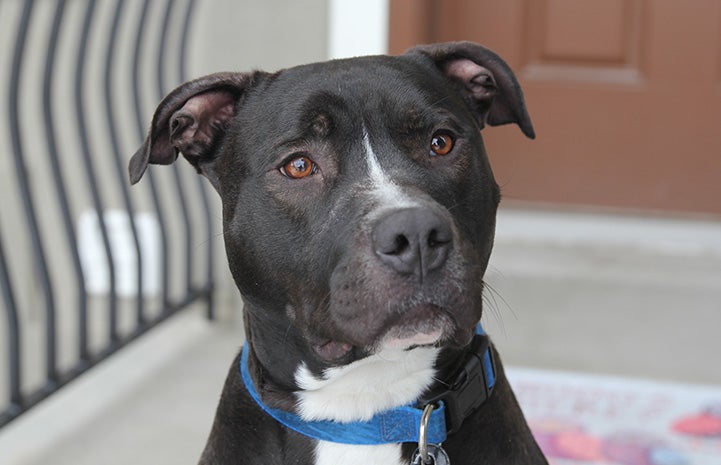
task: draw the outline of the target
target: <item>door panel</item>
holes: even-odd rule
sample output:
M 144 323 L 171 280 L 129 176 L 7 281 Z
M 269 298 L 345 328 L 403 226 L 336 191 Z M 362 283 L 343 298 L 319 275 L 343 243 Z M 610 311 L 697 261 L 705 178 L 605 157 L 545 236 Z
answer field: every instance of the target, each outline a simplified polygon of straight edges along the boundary
M 692 0 L 681 2 L 666 0 L 477 0 L 439 1 L 391 0 L 391 31 L 395 24 L 408 23 L 407 11 L 423 6 L 424 14 L 415 15 L 414 36 L 390 35 L 391 50 L 398 53 L 417 42 L 471 40 L 488 45 L 507 60 L 521 81 L 537 134 L 536 141 L 526 141 L 516 127 L 489 128 L 484 135 L 499 183 L 507 199 L 670 211 L 721 214 L 721 0 Z

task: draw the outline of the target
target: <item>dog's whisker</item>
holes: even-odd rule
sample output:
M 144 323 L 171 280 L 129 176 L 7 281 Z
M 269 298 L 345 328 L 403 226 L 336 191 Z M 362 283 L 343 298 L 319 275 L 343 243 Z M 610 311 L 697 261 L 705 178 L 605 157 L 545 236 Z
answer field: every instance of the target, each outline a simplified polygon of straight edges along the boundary
M 461 206 L 461 204 L 460 202 L 456 202 L 448 207 L 447 208 L 449 212 L 450 212 L 457 208 Z
M 504 319 L 504 313 L 501 308 L 502 306 L 509 311 L 511 316 L 516 320 L 518 319 L 517 315 L 514 309 L 510 304 L 503 296 L 500 292 L 496 290 L 493 286 L 486 282 L 485 287 L 488 291 L 483 294 L 484 298 L 483 299 L 486 304 L 488 304 L 487 308 L 497 323 L 504 337 L 507 338 L 508 336 Z

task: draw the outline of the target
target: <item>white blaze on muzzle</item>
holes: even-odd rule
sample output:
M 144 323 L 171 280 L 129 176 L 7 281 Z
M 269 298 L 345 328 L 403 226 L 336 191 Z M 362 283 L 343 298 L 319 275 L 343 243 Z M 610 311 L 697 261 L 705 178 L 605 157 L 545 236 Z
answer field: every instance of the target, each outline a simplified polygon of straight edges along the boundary
M 380 210 L 399 209 L 419 206 L 421 203 L 406 193 L 399 185 L 394 182 L 382 168 L 378 158 L 371 144 L 369 134 L 364 128 L 363 135 L 363 140 L 370 181 L 372 188 L 371 194 L 378 200 L 380 206 Z

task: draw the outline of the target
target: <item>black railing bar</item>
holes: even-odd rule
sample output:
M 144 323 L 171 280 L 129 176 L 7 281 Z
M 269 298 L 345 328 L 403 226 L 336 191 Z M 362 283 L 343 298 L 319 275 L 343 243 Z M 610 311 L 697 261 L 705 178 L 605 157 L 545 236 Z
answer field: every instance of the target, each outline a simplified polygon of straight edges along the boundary
M 164 97 L 168 89 L 166 82 L 167 76 L 165 63 L 169 54 L 166 51 L 168 44 L 168 37 L 175 0 L 166 0 L 163 12 L 160 32 L 155 51 L 157 56 L 155 61 L 156 65 L 155 74 L 156 72 L 156 89 L 158 101 Z
M 93 356 L 87 361 L 79 363 L 74 367 L 65 372 L 52 386 L 45 386 L 25 396 L 22 404 L 13 406 L 0 413 L 0 428 L 37 405 L 55 392 L 72 382 L 98 364 L 102 362 L 173 316 L 186 307 L 198 301 L 207 299 L 212 290 L 208 288 L 193 291 L 180 301 L 169 305 L 169 311 L 156 316 L 123 337 L 118 339 L 116 343 L 108 346 L 103 350 Z
M 185 263 L 184 268 L 186 288 L 190 289 L 192 285 L 193 256 L 192 252 L 193 234 L 189 214 L 188 202 L 178 166 L 177 164 L 172 166 L 174 184 L 179 202 L 184 235 Z M 167 57 L 166 50 L 168 47 L 168 36 L 173 9 L 176 2 L 173 0 L 166 0 L 165 8 L 161 30 L 160 37 L 156 51 L 156 69 L 158 101 L 162 100 L 168 90 L 165 85 L 166 79 L 166 69 L 164 57 Z
M 125 4 L 124 0 L 117 0 L 109 34 L 107 47 L 103 81 L 104 81 L 104 94 L 106 110 L 107 123 L 117 178 L 119 181 L 123 203 L 127 213 L 136 255 L 136 321 L 138 325 L 142 325 L 145 319 L 144 314 L 142 251 L 135 219 L 135 209 L 131 199 L 128 186 L 125 180 L 125 171 L 117 131 L 117 123 L 114 116 L 112 95 L 113 83 L 113 60 L 120 17 Z
M 141 47 L 144 42 L 150 0 L 145 0 L 141 12 L 137 30 L 134 48 L 133 62 L 132 66 L 133 100 L 136 117 L 138 136 L 139 141 L 143 140 L 145 136 L 145 127 L 142 104 L 140 94 L 140 63 Z M 162 271 L 162 304 L 164 308 L 169 302 L 169 258 L 167 240 L 167 223 L 160 202 L 158 187 L 150 169 L 145 175 L 148 179 L 150 187 L 153 206 L 158 223 L 161 239 Z
M 188 41 L 190 33 L 191 20 L 195 7 L 195 0 L 188 0 L 182 24 L 180 40 L 180 50 L 178 64 L 178 70 L 179 82 L 184 82 L 188 80 L 188 69 L 187 65 Z
M 51 165 L 55 190 L 60 206 L 61 214 L 77 284 L 77 298 L 79 329 L 79 358 L 86 361 L 89 357 L 87 321 L 88 298 L 85 284 L 85 274 L 80 260 L 77 241 L 73 224 L 73 218 L 58 155 L 55 125 L 53 121 L 53 103 L 52 80 L 54 73 L 57 44 L 61 25 L 65 10 L 66 0 L 58 0 L 49 37 L 44 71 L 43 88 L 43 113 L 44 127 L 48 150 L 48 155 Z
M 75 87 L 74 91 L 75 109 L 78 121 L 78 132 L 85 171 L 91 195 L 92 203 L 97 215 L 98 223 L 102 238 L 109 278 L 109 328 L 108 328 L 110 343 L 114 344 L 118 339 L 117 318 L 117 301 L 115 263 L 104 216 L 104 204 L 102 200 L 87 132 L 88 127 L 84 107 L 84 80 L 85 61 L 90 30 L 95 11 L 96 0 L 89 0 L 85 12 L 78 49 L 74 83 Z
M 40 284 L 43 292 L 46 318 L 46 374 L 48 379 L 54 382 L 57 378 L 56 359 L 56 312 L 53 289 L 41 236 L 32 194 L 28 181 L 27 171 L 24 162 L 24 155 L 19 124 L 19 115 L 18 106 L 20 77 L 27 33 L 34 4 L 34 0 L 27 0 L 23 8 L 16 38 L 11 71 L 8 101 L 11 141 L 17 180 L 21 195 L 33 250 L 34 263 L 39 273 Z
M 203 209 L 206 232 L 207 261 L 206 280 L 212 291 L 208 294 L 207 309 L 207 319 L 214 319 L 214 294 L 212 290 L 214 285 L 214 245 L 215 237 L 213 231 L 213 218 L 211 212 L 212 210 L 205 182 L 199 175 L 196 179 Z M 180 43 L 180 54 L 178 62 L 178 66 L 179 82 L 184 82 L 188 80 L 187 60 L 191 21 L 195 6 L 195 0 L 188 0 L 183 21 Z
M 7 261 L 5 258 L 2 236 L 0 236 L 0 289 L 2 289 L 3 304 L 6 310 L 7 329 L 8 333 L 7 339 L 9 383 L 8 385 L 10 394 L 10 405 L 8 409 L 11 413 L 22 410 L 23 400 L 21 391 L 22 371 L 20 361 L 20 347 L 21 337 L 18 310 L 11 280 Z

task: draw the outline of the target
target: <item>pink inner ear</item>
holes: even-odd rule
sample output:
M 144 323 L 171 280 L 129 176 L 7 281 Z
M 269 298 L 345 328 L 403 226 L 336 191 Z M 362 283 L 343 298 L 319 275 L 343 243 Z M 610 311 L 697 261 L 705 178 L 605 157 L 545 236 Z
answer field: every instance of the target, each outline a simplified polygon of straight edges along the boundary
M 482 67 L 469 59 L 453 59 L 444 64 L 444 71 L 448 76 L 465 82 L 469 82 L 477 75 L 483 71 L 490 73 L 487 69 Z
M 463 58 L 449 60 L 444 65 L 444 72 L 448 77 L 459 81 L 463 83 L 474 98 L 479 99 L 483 99 L 492 98 L 495 94 L 496 84 L 492 72 L 486 68 L 479 65 L 471 60 Z
M 228 121 L 233 117 L 235 100 L 232 93 L 222 90 L 214 90 L 199 94 L 189 99 L 180 110 L 174 113 L 170 120 L 173 145 L 179 149 L 184 155 L 200 157 L 212 144 L 214 138 L 218 137 Z

